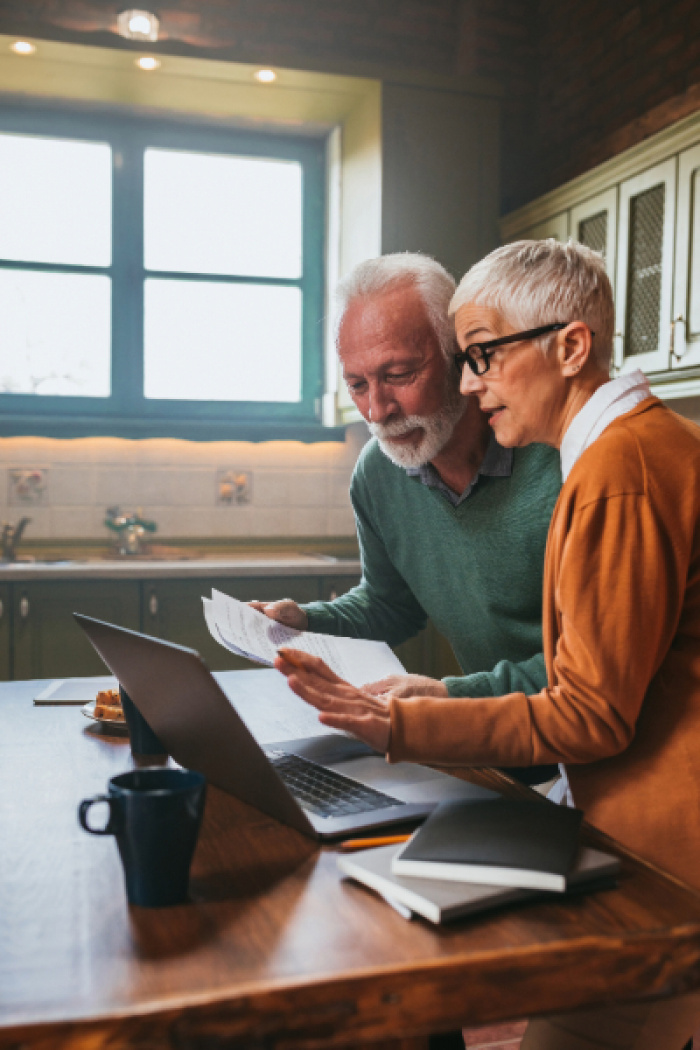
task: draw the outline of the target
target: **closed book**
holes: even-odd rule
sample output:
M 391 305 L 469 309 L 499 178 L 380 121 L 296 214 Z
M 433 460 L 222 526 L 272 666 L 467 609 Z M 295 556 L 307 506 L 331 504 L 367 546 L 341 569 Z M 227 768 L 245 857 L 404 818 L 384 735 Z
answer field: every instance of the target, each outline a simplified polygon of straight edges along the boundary
M 577 853 L 582 813 L 578 810 L 544 801 L 529 801 L 500 798 L 479 802 L 454 801 L 441 804 L 394 858 L 392 868 L 395 875 L 563 892 L 568 888 L 568 878 Z
M 505 905 L 551 897 L 549 893 L 542 891 L 399 876 L 392 871 L 392 860 L 402 847 L 386 846 L 340 856 L 337 863 L 343 875 L 370 888 L 393 906 L 397 905 L 436 924 L 445 923 L 464 917 L 482 913 Z M 569 893 L 575 893 L 607 888 L 613 885 L 621 863 L 617 858 L 588 847 L 581 847 L 569 876 Z

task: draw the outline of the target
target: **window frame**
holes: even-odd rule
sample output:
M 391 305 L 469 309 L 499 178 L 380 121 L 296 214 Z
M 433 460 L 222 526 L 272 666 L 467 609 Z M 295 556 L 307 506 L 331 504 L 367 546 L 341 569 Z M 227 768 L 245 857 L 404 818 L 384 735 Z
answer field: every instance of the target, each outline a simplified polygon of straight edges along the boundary
M 111 396 L 104 398 L 0 393 L 0 435 L 26 434 L 67 437 L 102 435 L 129 437 L 179 437 L 203 440 L 295 438 L 308 441 L 340 439 L 344 428 L 322 426 L 321 405 L 324 386 L 324 276 L 326 191 L 325 138 L 245 130 L 228 122 L 123 112 L 110 107 L 86 110 L 27 105 L 5 106 L 0 117 L 0 132 L 106 143 L 112 147 L 112 259 L 110 267 L 82 266 L 21 262 L 0 257 L 1 268 L 51 272 L 107 274 L 112 288 L 111 347 Z M 303 263 L 301 279 L 146 271 L 143 258 L 144 154 L 148 147 L 209 153 L 295 160 L 302 165 L 302 210 Z M 143 396 L 144 346 L 144 289 L 146 277 L 219 282 L 297 286 L 302 290 L 302 353 L 301 400 L 297 402 L 248 402 L 176 401 L 148 399 Z

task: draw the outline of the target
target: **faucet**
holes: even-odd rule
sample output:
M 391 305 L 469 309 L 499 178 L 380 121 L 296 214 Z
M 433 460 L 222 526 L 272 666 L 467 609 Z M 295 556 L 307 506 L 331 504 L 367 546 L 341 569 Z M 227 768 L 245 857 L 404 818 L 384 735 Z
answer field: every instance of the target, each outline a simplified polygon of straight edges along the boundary
M 26 527 L 32 519 L 23 516 L 16 525 L 6 522 L 2 524 L 2 530 L 0 534 L 0 539 L 2 551 L 2 556 L 1 560 L 4 562 L 12 562 L 16 561 L 16 550 Z

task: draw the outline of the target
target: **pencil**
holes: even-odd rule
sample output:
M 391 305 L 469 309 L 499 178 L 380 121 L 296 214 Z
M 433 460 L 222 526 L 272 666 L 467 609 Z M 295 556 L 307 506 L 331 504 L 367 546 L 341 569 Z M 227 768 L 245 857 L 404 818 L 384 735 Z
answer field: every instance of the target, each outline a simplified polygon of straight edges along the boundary
M 340 843 L 340 848 L 344 850 L 351 850 L 369 848 L 406 843 L 411 837 L 410 833 L 400 835 L 388 836 L 366 839 L 351 839 Z
M 291 650 L 285 647 L 281 647 L 278 651 L 283 658 L 294 667 L 303 670 L 309 670 L 298 654 L 299 650 Z

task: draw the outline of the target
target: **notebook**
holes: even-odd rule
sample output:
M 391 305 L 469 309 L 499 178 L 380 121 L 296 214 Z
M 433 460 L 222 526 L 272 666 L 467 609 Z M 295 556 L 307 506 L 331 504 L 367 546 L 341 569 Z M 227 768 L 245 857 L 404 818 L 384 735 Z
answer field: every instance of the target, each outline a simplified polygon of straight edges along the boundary
M 457 801 L 442 803 L 394 858 L 392 871 L 398 875 L 563 892 L 568 888 L 568 877 L 577 853 L 579 832 L 583 814 L 579 810 L 541 801 L 498 798 L 494 800 L 469 802 Z
M 549 893 L 536 890 L 400 876 L 392 872 L 392 861 L 402 847 L 387 846 L 338 857 L 337 864 L 343 875 L 372 889 L 402 914 L 406 912 L 422 916 L 435 924 L 445 923 L 513 903 L 551 898 Z M 620 863 L 618 858 L 588 847 L 581 847 L 569 877 L 569 893 L 589 892 L 614 886 Z M 562 900 L 558 893 L 554 899 Z
M 34 704 L 39 705 L 72 704 L 81 705 L 94 700 L 98 691 L 118 688 L 118 682 L 116 678 L 108 676 L 93 676 L 80 678 L 58 679 L 52 681 L 39 693 L 34 698 Z

